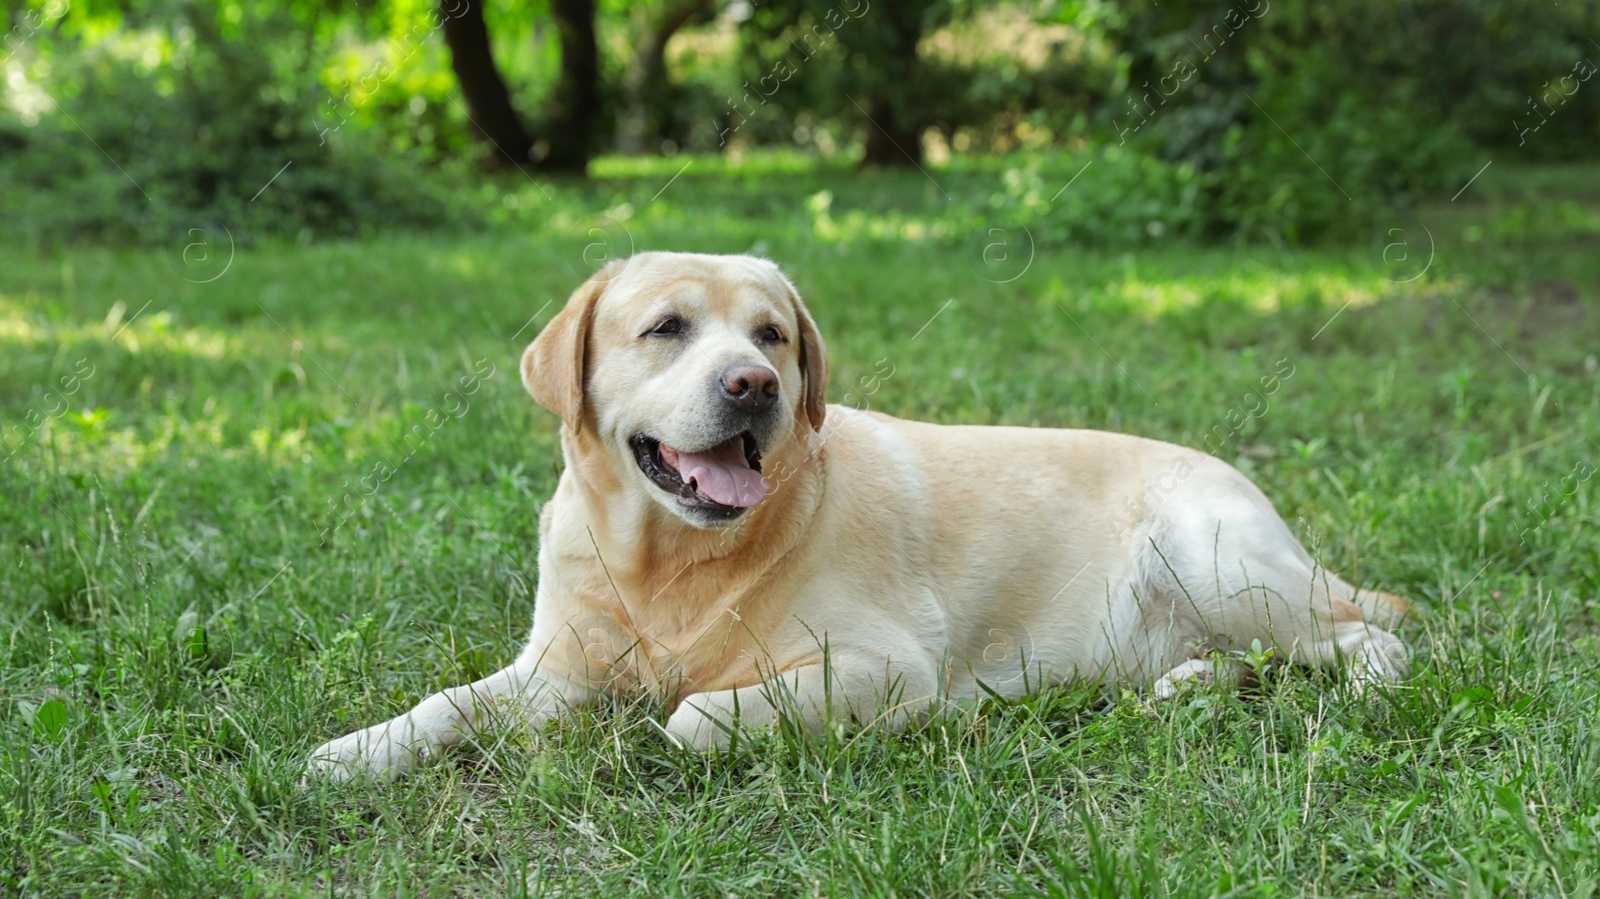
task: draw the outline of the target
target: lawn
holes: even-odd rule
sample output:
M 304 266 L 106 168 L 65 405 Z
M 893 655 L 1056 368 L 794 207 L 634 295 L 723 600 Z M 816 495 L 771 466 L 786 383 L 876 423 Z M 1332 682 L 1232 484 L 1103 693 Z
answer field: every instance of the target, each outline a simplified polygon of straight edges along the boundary
M 1594 470 L 1600 459 L 1600 169 L 1492 167 L 1454 203 L 1446 197 L 1317 250 L 1150 240 L 1110 247 L 1037 244 L 949 211 L 950 202 L 1001 178 L 995 167 L 875 176 L 761 159 L 697 164 L 602 162 L 592 184 L 508 182 L 491 197 L 503 220 L 487 233 L 377 236 L 358 243 L 237 244 L 213 225 L 170 247 L 27 249 L 0 269 L 0 633 L 0 895 L 1134 895 L 1592 895 L 1600 884 L 1600 564 Z M 298 785 L 309 748 L 509 662 L 531 619 L 539 511 L 561 472 L 556 419 L 526 397 L 516 373 L 520 351 L 595 264 L 630 247 L 767 254 L 794 277 L 829 341 L 833 401 L 934 421 L 1109 428 L 1206 448 L 1249 472 L 1325 565 L 1414 600 L 1414 677 L 1395 688 L 1354 696 L 1336 677 L 1268 668 L 1260 685 L 1237 694 L 1199 687 L 1164 705 L 1132 692 L 1093 700 L 1073 684 L 913 733 L 767 734 L 733 756 L 680 755 L 659 734 L 662 705 L 626 700 L 539 732 L 484 736 L 394 787 Z M 1266 396 L 1262 377 L 1292 371 Z

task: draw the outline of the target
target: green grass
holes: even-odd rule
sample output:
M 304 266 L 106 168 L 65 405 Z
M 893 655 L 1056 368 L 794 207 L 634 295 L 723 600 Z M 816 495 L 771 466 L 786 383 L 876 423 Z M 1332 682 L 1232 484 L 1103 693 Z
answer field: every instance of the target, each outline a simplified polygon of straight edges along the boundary
M 995 168 L 873 177 L 777 161 L 727 169 L 703 160 L 661 191 L 680 163 L 607 162 L 594 185 L 506 183 L 501 226 L 481 236 L 392 236 L 357 244 L 240 246 L 228 266 L 182 247 L 48 250 L 8 258 L 0 280 L 0 486 L 0 895 L 506 895 L 535 894 L 1114 895 L 1592 895 L 1600 877 L 1600 559 L 1593 468 L 1600 460 L 1600 195 L 1594 170 L 1488 171 L 1464 196 L 1323 250 L 1169 244 L 1121 252 L 1043 246 L 1016 280 L 994 284 L 971 222 L 948 216 L 935 180 L 981 186 Z M 654 728 L 661 706 L 624 701 L 536 734 L 499 732 L 392 788 L 296 786 L 304 754 L 321 741 L 395 714 L 429 692 L 481 676 L 512 658 L 531 618 L 538 512 L 560 473 L 555 417 L 533 406 L 516 378 L 518 353 L 596 260 L 601 236 L 617 247 L 765 252 L 795 277 L 830 342 L 834 400 L 937 421 L 1109 428 L 1198 445 L 1222 428 L 1222 456 L 1248 470 L 1328 566 L 1415 599 L 1415 677 L 1395 690 L 1356 698 L 1335 679 L 1292 671 L 1238 695 L 1202 688 L 1162 705 L 1133 694 L 1093 702 L 1071 687 L 920 732 L 843 734 L 812 742 L 774 733 L 733 757 L 680 756 Z M 336 505 L 382 462 L 396 469 L 324 542 Z M 1295 372 L 1235 434 L 1227 423 L 1264 403 L 1249 392 L 1281 359 Z M 1389 248 L 1400 237 L 1422 248 L 1425 225 L 1437 249 L 1429 269 Z M 470 397 L 450 398 L 480 359 L 495 370 Z M 75 393 L 56 398 L 83 359 Z

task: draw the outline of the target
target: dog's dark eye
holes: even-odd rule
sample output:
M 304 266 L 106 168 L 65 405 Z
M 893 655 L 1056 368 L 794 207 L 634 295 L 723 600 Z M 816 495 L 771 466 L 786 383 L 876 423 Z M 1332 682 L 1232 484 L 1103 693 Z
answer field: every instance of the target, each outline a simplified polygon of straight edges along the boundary
M 683 320 L 675 315 L 669 315 L 658 322 L 647 332 L 647 335 L 668 335 L 681 333 L 683 329 Z
M 782 333 L 777 326 L 768 326 L 759 332 L 759 336 L 762 341 L 770 343 L 781 343 L 785 340 Z

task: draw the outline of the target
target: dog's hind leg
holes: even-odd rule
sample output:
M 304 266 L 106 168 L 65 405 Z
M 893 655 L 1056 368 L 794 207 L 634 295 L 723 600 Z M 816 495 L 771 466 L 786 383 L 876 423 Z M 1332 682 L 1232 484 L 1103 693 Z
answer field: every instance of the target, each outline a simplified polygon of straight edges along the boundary
M 1399 597 L 1375 591 L 1359 591 L 1343 579 L 1320 569 L 1297 544 L 1299 563 L 1286 566 L 1297 570 L 1287 576 L 1281 586 L 1288 595 L 1309 596 L 1309 628 L 1303 626 L 1293 640 L 1302 663 L 1331 668 L 1342 666 L 1357 690 L 1374 683 L 1399 681 L 1409 673 L 1409 655 L 1405 644 L 1389 630 L 1409 614 L 1409 604 Z
M 1397 682 L 1409 673 L 1409 656 L 1406 646 L 1397 636 L 1366 621 L 1333 623 L 1331 634 L 1310 644 L 1311 661 L 1332 667 L 1342 664 L 1353 686 L 1359 691 L 1372 684 Z
M 1271 645 L 1288 662 L 1322 668 L 1343 668 L 1358 689 L 1376 682 L 1394 682 L 1409 674 L 1409 659 L 1405 644 L 1389 630 L 1369 618 L 1355 599 L 1355 590 L 1335 576 L 1318 570 L 1308 557 L 1280 555 L 1270 561 L 1257 557 L 1251 567 L 1262 577 L 1228 597 L 1230 622 L 1246 625 L 1236 631 L 1236 647 L 1256 638 Z M 1374 610 L 1387 612 L 1383 625 L 1400 618 L 1385 602 Z
M 1409 673 L 1409 656 L 1405 644 L 1387 628 L 1399 622 L 1408 606 L 1397 597 L 1373 592 L 1360 592 L 1338 577 L 1320 570 L 1302 549 L 1293 560 L 1282 558 L 1273 571 L 1269 590 L 1277 600 L 1269 604 L 1270 626 L 1275 644 L 1297 663 L 1327 668 L 1342 667 L 1357 690 L 1374 683 L 1399 681 Z M 1292 602 L 1289 597 L 1301 597 L 1300 602 Z
M 1343 667 L 1357 686 L 1403 678 L 1410 668 L 1405 644 L 1389 630 L 1406 614 L 1406 601 L 1388 594 L 1359 590 L 1322 567 L 1299 542 L 1256 487 L 1231 469 L 1173 518 L 1162 538 L 1171 546 L 1160 559 L 1193 603 L 1203 632 L 1223 651 L 1239 651 L 1259 640 L 1285 662 L 1326 668 Z

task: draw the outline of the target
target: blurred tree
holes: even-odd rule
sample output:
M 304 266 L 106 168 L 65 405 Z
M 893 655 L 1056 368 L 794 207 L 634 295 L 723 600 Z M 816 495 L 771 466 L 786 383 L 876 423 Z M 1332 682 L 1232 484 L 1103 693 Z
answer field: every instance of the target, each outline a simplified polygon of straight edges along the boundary
M 948 22 L 964 0 L 910 0 L 872 5 L 865 0 L 776 0 L 758 5 L 746 26 L 757 41 L 751 52 L 761 70 L 755 83 L 762 105 L 780 92 L 775 85 L 770 94 L 762 87 L 768 78 L 786 84 L 799 66 L 786 62 L 797 47 L 807 71 L 815 69 L 812 56 L 828 56 L 832 70 L 826 78 L 812 78 L 809 99 L 814 108 L 837 99 L 821 97 L 838 93 L 846 100 L 841 112 L 849 119 L 865 115 L 861 125 L 865 147 L 861 164 L 865 167 L 911 167 L 923 164 L 922 131 L 930 125 L 930 85 L 924 81 L 919 45 L 924 35 Z M 783 56 L 773 64 L 760 58 L 774 50 Z M 780 102 L 794 106 L 788 96 Z
M 597 149 L 596 128 L 600 121 L 600 65 L 595 26 L 595 0 L 549 0 L 560 40 L 560 74 L 533 148 L 534 161 L 541 169 L 582 173 Z
M 852 60 L 861 59 L 857 68 L 867 95 L 866 114 L 870 120 L 862 162 L 863 167 L 897 167 L 920 166 L 923 160 L 921 133 L 927 123 L 925 99 L 920 92 L 921 62 L 917 49 L 925 30 L 941 24 L 950 14 L 950 5 L 940 0 L 908 0 L 898 3 L 881 3 L 864 27 L 839 30 L 842 45 L 853 51 Z
M 659 141 L 669 129 L 668 121 L 676 114 L 676 90 L 666 71 L 666 48 L 672 37 L 691 22 L 706 18 L 715 8 L 714 0 L 668 0 L 659 7 L 646 6 L 635 9 L 635 22 L 643 38 L 623 80 L 622 89 L 624 107 L 619 117 L 617 143 L 619 152 L 629 155 L 640 155 L 648 151 L 652 137 Z
M 452 63 L 476 131 L 494 147 L 488 159 L 520 167 L 583 174 L 596 149 L 596 127 L 600 120 L 600 67 L 596 36 L 594 0 L 550 0 L 550 11 L 555 21 L 560 45 L 560 73 L 541 121 L 530 131 L 513 105 L 506 85 L 495 63 L 481 0 L 441 0 L 440 14 Z
M 444 0 L 441 10 L 444 38 L 450 49 L 451 64 L 469 111 L 469 117 L 478 134 L 495 148 L 491 158 L 523 168 L 531 163 L 532 139 L 512 104 L 509 93 L 495 63 L 481 3 L 473 2 L 462 3 L 457 10 L 455 0 Z

